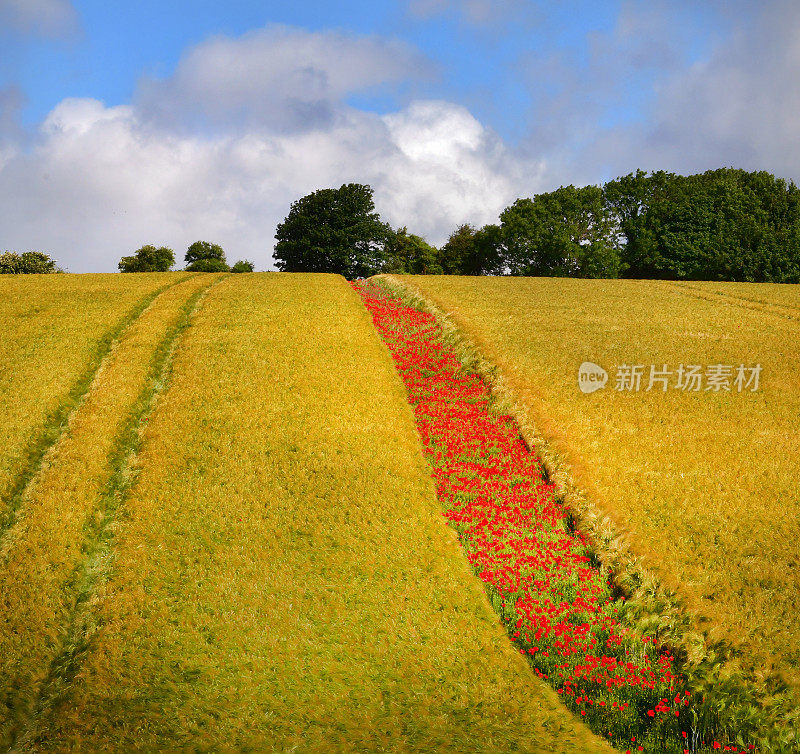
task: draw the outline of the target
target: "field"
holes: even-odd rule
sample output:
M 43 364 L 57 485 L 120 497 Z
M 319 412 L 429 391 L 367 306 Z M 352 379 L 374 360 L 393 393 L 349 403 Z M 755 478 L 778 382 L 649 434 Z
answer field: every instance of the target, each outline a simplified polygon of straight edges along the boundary
M 236 276 L 145 276 L 152 287 L 138 290 L 91 332 L 94 341 L 114 344 L 99 356 L 66 328 L 53 346 L 78 354 L 69 362 L 43 354 L 60 381 L 59 402 L 82 380 L 66 430 L 57 434 L 37 465 L 9 467 L 7 489 L 21 489 L 0 543 L 0 607 L 2 618 L 0 736 L 14 751 L 307 750 L 601 751 L 608 748 L 571 715 L 509 642 L 441 512 L 401 381 L 363 306 L 344 280 L 335 276 L 256 274 Z M 47 411 L 17 431 L 20 448 L 39 442 L 47 427 Z M 47 300 L 49 279 L 36 278 L 40 298 Z M 143 298 L 173 281 L 180 281 L 151 300 Z M 42 386 L 39 394 L 49 401 L 55 393 Z M 26 362 L 21 345 L 13 358 Z
M 675 591 L 708 641 L 725 640 L 742 652 L 741 662 L 762 677 L 772 670 L 800 690 L 800 625 L 796 619 L 800 595 L 800 484 L 798 480 L 800 421 L 800 293 L 796 287 L 740 284 L 431 277 L 405 277 L 401 280 L 440 307 L 500 371 L 526 423 L 536 427 L 589 502 L 609 517 L 628 548 L 660 582 Z M 699 391 L 675 389 L 680 365 L 700 365 L 705 378 L 711 365 L 733 365 L 728 391 L 706 380 Z M 584 361 L 604 367 L 610 377 L 605 388 L 586 395 L 578 389 L 578 369 Z M 762 366 L 758 388 L 734 382 L 738 366 Z M 619 379 L 622 365 L 643 365 L 640 389 Z M 673 373 L 648 390 L 651 365 Z
M 0 459 L 0 530 L 9 511 L 5 508 L 16 496 L 19 481 L 28 478 L 70 411 L 85 392 L 93 374 L 115 337 L 159 289 L 183 279 L 183 275 L 131 275 L 129 280 L 118 275 L 57 275 L 44 279 L 39 276 L 15 275 L 4 276 L 0 285 L 0 328 L 3 334 L 0 340 L 0 445 L 3 449 Z

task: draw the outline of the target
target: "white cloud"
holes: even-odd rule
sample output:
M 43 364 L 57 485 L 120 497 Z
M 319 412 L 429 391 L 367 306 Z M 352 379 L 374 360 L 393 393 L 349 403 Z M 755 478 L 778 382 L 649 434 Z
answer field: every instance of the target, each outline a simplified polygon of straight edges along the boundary
M 201 238 L 223 244 L 229 259 L 251 258 L 260 270 L 271 267 L 275 227 L 288 213 L 292 201 L 317 189 L 355 181 L 373 186 L 377 209 L 385 220 L 441 243 L 460 222 L 490 222 L 517 194 L 522 171 L 498 138 L 462 107 L 448 102 L 416 101 L 384 117 L 350 107 L 344 100 L 354 91 L 428 74 L 428 65 L 413 49 L 384 40 L 273 27 L 236 39 L 216 38 L 189 50 L 169 79 L 145 82 L 129 106 L 107 107 L 93 99 L 65 99 L 46 117 L 32 146 L 8 150 L 0 163 L 0 248 L 44 250 L 73 272 L 115 270 L 118 259 L 146 243 L 171 245 L 180 259 L 190 243 Z M 524 174 L 529 187 L 540 171 L 536 163 Z
M 521 162 L 494 133 L 482 125 L 464 108 L 445 102 L 418 102 L 401 112 L 383 117 L 396 150 L 385 178 L 378 186 L 377 195 L 400 224 L 408 224 L 413 231 L 427 234 L 432 242 L 440 244 L 457 225 L 468 222 L 479 225 L 495 221 L 500 211 L 522 193 L 530 193 L 540 189 L 543 163 L 535 161 Z
M 173 134 L 153 129 L 132 106 L 109 108 L 94 100 L 63 100 L 43 124 L 38 145 L 30 152 L 16 152 L 0 170 L 0 209 L 1 247 L 19 250 L 36 249 L 48 252 L 71 271 L 113 271 L 119 258 L 146 243 L 169 244 L 180 257 L 190 243 L 201 238 L 223 244 L 230 260 L 251 258 L 260 270 L 270 266 L 275 227 L 287 214 L 291 201 L 318 188 L 336 187 L 348 181 L 372 184 L 379 213 L 395 226 L 405 225 L 439 243 L 460 223 L 490 221 L 516 194 L 514 161 L 500 143 L 463 108 L 444 102 L 419 102 L 385 118 L 350 110 L 334 127 L 287 134 L 242 133 L 203 137 Z
M 194 47 L 181 60 L 174 74 L 165 80 L 144 80 L 137 94 L 136 103 L 144 116 L 163 127 L 178 128 L 239 128 L 244 126 L 285 132 L 333 126 L 342 115 L 341 104 L 347 95 L 430 75 L 433 66 L 408 44 L 373 36 L 359 37 L 335 31 L 311 32 L 279 25 L 273 25 L 238 38 L 216 37 Z
M 60 36 L 73 32 L 77 27 L 77 14 L 73 5 L 69 0 L 0 0 L 0 27 L 7 26 L 18 32 L 47 36 Z

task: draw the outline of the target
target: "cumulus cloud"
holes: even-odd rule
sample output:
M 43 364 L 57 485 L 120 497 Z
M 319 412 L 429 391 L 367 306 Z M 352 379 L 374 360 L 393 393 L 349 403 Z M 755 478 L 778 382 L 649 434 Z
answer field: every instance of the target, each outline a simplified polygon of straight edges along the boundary
M 73 32 L 77 27 L 77 14 L 73 5 L 69 0 L 0 0 L 0 28 L 5 26 L 14 31 L 48 37 L 60 36 Z
M 431 75 L 433 66 L 420 53 L 405 43 L 373 36 L 361 37 L 334 31 L 312 32 L 279 25 L 273 25 L 238 38 L 216 37 L 194 47 L 181 60 L 174 74 L 165 80 L 143 80 L 135 100 L 143 116 L 163 127 L 187 129 L 248 127 L 286 132 L 334 126 L 337 118 L 343 117 L 341 105 L 348 95 Z
M 0 224 L 3 248 L 46 250 L 71 271 L 113 271 L 119 258 L 146 243 L 167 244 L 181 254 L 192 241 L 203 239 L 222 243 L 230 259 L 251 258 L 259 269 L 271 268 L 275 226 L 287 215 L 291 201 L 315 189 L 362 181 L 374 187 L 378 212 L 396 227 L 402 224 L 440 244 L 460 222 L 490 221 L 517 194 L 515 161 L 494 136 L 461 107 L 445 102 L 417 102 L 387 117 L 352 110 L 332 127 L 287 134 L 243 133 L 212 136 L 180 135 L 154 130 L 132 106 L 108 108 L 95 100 L 65 100 L 46 118 L 36 148 L 12 155 L 0 170 Z
M 188 51 L 170 78 L 144 81 L 130 105 L 111 107 L 92 99 L 62 100 L 41 125 L 32 146 L 11 148 L 0 156 L 0 247 L 19 250 L 36 249 L 48 252 L 71 271 L 113 271 L 119 258 L 145 243 L 168 244 L 180 255 L 198 238 L 222 243 L 230 260 L 249 257 L 261 269 L 271 268 L 275 227 L 286 215 L 292 201 L 314 190 L 350 182 L 368 183 L 374 188 L 377 210 L 394 226 L 404 225 L 440 244 L 459 223 L 490 221 L 518 193 L 516 160 L 496 136 L 461 106 L 442 101 L 413 101 L 385 117 L 351 107 L 345 101 L 354 92 L 428 74 L 430 67 L 412 48 L 377 38 L 273 27 L 235 39 L 216 37 Z M 539 170 L 534 165 L 525 175 L 529 185 Z
M 498 213 L 519 195 L 540 189 L 544 163 L 540 161 L 521 161 L 495 134 L 480 123 L 465 109 L 446 102 L 418 102 L 401 112 L 384 117 L 395 154 L 385 178 L 379 185 L 378 194 L 398 222 L 412 224 L 437 244 L 447 239 L 445 234 L 461 223 L 483 224 L 496 221 Z

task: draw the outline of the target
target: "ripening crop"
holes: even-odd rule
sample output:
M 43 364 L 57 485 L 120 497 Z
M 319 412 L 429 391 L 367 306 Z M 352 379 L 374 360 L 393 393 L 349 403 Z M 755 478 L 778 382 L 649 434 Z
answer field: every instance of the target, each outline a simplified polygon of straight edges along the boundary
M 210 283 L 206 277 L 185 278 L 160 293 L 124 331 L 98 369 L 82 401 L 69 420 L 68 427 L 46 455 L 40 468 L 23 490 L 14 511 L 0 534 L 0 681 L 0 742 L 14 742 L 26 716 L 32 713 L 43 685 L 56 670 L 57 661 L 71 640 L 70 631 L 77 604 L 88 598 L 98 545 L 117 508 L 121 467 L 126 444 L 134 438 L 153 378 L 153 362 L 163 348 L 169 347 L 171 333 L 188 301 Z
M 327 275 L 252 274 L 228 276 L 208 289 L 177 341 L 160 391 L 142 425 L 133 485 L 121 488 L 113 526 L 103 544 L 93 588 L 72 621 L 74 642 L 55 665 L 16 742 L 19 750 L 210 751 L 606 751 L 608 746 L 565 710 L 555 693 L 533 675 L 500 626 L 441 512 L 401 381 L 361 302 L 342 277 Z
M 0 275 L 0 449 L 0 528 L 18 490 L 20 478 L 29 476 L 44 450 L 55 438 L 67 415 L 83 395 L 100 361 L 121 329 L 139 313 L 157 291 L 184 278 L 181 273 L 142 275 Z
M 513 400 L 515 417 L 543 440 L 546 453 L 588 504 L 588 516 L 603 515 L 632 561 L 674 594 L 713 657 L 720 654 L 713 643 L 724 641 L 727 667 L 742 670 L 761 685 L 759 693 L 768 702 L 772 697 L 795 720 L 787 751 L 796 745 L 800 657 L 800 585 L 797 543 L 800 539 L 800 442 L 800 294 L 796 286 L 655 281 L 429 277 L 401 277 L 402 284 L 432 302 L 494 366 Z M 579 391 L 578 370 L 584 361 L 599 365 L 608 372 L 608 385 L 590 394 Z M 695 389 L 680 389 L 680 366 L 699 365 L 704 382 Z M 737 366 L 760 367 L 759 385 L 736 385 Z M 625 365 L 642 365 L 639 388 L 619 379 Z M 711 378 L 718 364 L 732 366 L 726 384 L 716 386 Z M 670 377 L 649 385 L 651 368 Z
M 494 605 L 522 654 L 529 658 L 538 677 L 551 683 L 567 704 L 596 731 L 619 746 L 638 741 L 637 750 L 665 752 L 696 751 L 721 744 L 713 738 L 723 732 L 732 739 L 736 731 L 714 730 L 705 719 L 698 725 L 699 705 L 673 666 L 673 656 L 649 636 L 635 633 L 618 618 L 622 601 L 615 597 L 606 571 L 593 563 L 590 545 L 583 534 L 570 528 L 568 512 L 544 478 L 538 457 L 527 448 L 512 417 L 490 413 L 491 396 L 482 379 L 464 370 L 454 350 L 444 343 L 442 330 L 432 314 L 421 312 L 391 296 L 379 285 L 359 282 L 356 286 L 389 348 L 408 391 L 425 451 L 432 466 L 445 518 L 452 523 L 477 575 L 488 585 Z M 752 750 L 756 747 L 724 743 L 726 751 Z

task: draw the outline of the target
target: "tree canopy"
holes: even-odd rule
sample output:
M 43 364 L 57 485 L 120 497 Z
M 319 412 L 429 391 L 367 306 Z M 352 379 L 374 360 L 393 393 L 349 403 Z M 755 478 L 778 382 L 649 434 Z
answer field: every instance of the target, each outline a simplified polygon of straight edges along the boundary
M 592 277 L 618 277 L 621 267 L 615 220 L 604 202 L 602 189 L 595 186 L 579 188 L 570 185 L 551 192 L 537 195 L 532 199 L 520 199 L 502 212 L 499 239 L 502 243 L 509 272 L 519 275 Z
M 441 274 L 443 271 L 438 257 L 439 253 L 437 249 L 426 242 L 422 237 L 409 233 L 407 227 L 402 227 L 388 237 L 384 251 L 386 260 L 382 271 L 387 273 L 406 274 Z
M 497 233 L 499 227 L 490 225 L 478 230 L 468 224 L 461 224 L 450 236 L 447 241 L 440 249 L 439 258 L 441 266 L 445 274 L 464 275 L 474 275 L 497 274 L 501 272 L 500 245 Z
M 681 176 L 661 171 L 648 175 L 641 170 L 610 182 L 605 187 L 606 202 L 617 214 L 624 239 L 622 251 L 627 277 L 762 282 L 800 282 L 800 189 L 764 171 L 755 172 L 726 168 L 689 176 Z
M 292 203 L 289 214 L 277 228 L 275 236 L 277 242 L 274 256 L 281 271 L 294 272 L 337 272 L 349 279 L 368 276 L 382 271 L 387 263 L 386 248 L 393 235 L 392 229 L 382 221 L 375 211 L 372 188 L 366 185 L 352 183 L 343 185 L 338 189 L 320 189 Z
M 187 264 L 186 271 L 203 272 L 226 272 L 230 270 L 227 264 L 224 251 L 220 245 L 205 241 L 196 241 L 188 247 L 184 259 Z
M 124 273 L 135 272 L 160 272 L 169 271 L 175 263 L 175 256 L 173 250 L 167 247 L 156 247 L 152 245 L 144 245 L 132 255 L 122 257 L 118 265 L 119 271 Z
M 350 278 L 385 272 L 420 274 L 566 276 L 590 278 L 617 277 L 800 283 L 800 189 L 768 173 L 725 168 L 686 177 L 663 171 L 649 173 L 639 170 L 600 186 L 566 187 L 517 199 L 500 213 L 499 223 L 476 228 L 466 223 L 457 227 L 439 250 L 403 227 L 394 232 L 374 210 L 371 187 L 358 184 L 316 191 L 293 203 L 286 219 L 278 226 L 275 256 L 281 271 L 336 272 Z
M 47 274 L 61 272 L 56 266 L 56 262 L 43 252 L 33 251 L 24 252 L 20 254 L 13 252 L 7 251 L 0 254 L 0 274 Z

